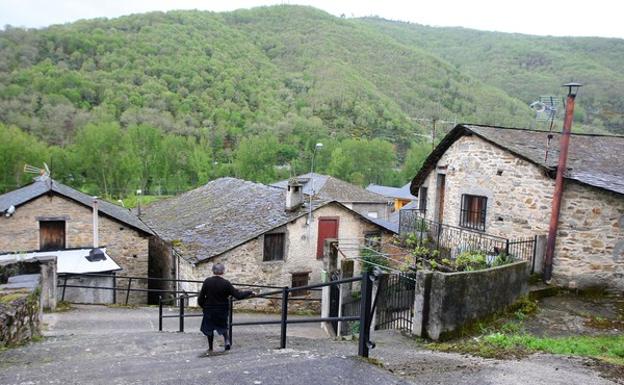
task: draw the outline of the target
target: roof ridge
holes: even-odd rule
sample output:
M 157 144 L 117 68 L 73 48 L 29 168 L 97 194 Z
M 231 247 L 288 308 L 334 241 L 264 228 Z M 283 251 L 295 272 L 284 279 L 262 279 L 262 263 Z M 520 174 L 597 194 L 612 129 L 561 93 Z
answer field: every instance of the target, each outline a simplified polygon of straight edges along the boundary
M 532 132 L 540 133 L 561 134 L 561 132 L 555 131 L 549 131 L 530 128 L 512 127 L 508 127 L 492 125 L 477 124 L 467 123 L 459 123 L 458 125 L 468 128 L 471 126 L 486 128 L 491 128 L 507 130 L 514 130 Z M 624 139 L 624 135 L 615 134 L 611 133 L 607 134 L 595 133 L 584 133 L 572 132 L 571 134 L 575 136 L 605 137 L 611 137 L 620 138 Z

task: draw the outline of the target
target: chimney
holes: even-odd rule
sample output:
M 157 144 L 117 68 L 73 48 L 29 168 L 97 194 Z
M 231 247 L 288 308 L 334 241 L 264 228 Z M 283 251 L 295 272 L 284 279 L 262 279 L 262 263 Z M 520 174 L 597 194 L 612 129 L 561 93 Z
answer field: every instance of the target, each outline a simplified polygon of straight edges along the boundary
M 304 201 L 303 190 L 303 185 L 297 178 L 291 178 L 288 182 L 286 197 L 286 211 L 294 211 L 301 207 Z
M 93 219 L 92 217 L 93 225 L 93 247 L 94 249 L 99 247 L 99 217 L 98 202 L 98 198 L 94 196 L 93 199 Z

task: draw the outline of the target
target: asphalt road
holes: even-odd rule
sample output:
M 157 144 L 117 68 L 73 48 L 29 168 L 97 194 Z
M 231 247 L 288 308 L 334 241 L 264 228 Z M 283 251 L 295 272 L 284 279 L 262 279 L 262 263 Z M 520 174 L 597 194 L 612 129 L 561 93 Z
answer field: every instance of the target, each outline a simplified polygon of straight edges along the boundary
M 241 327 L 235 328 L 233 351 L 225 355 L 205 357 L 206 341 L 198 331 L 199 319 L 189 319 L 186 327 L 187 333 L 176 333 L 177 319 L 167 319 L 164 332 L 157 332 L 157 308 L 128 309 L 93 306 L 82 306 L 69 312 L 45 315 L 47 327 L 45 340 L 0 353 L 0 384 L 266 384 L 322 384 L 365 385 L 372 384 L 490 384 L 607 385 L 615 383 L 601 377 L 590 363 L 581 359 L 539 355 L 521 360 L 490 360 L 453 354 L 431 352 L 397 333 L 387 332 L 373 334 L 378 346 L 370 354 L 381 366 L 356 358 L 357 344 L 351 341 L 334 341 L 326 338 L 317 324 L 293 325 L 289 328 L 288 349 L 276 349 L 279 343 L 279 326 Z M 272 316 L 256 314 L 236 314 L 238 320 L 265 319 Z

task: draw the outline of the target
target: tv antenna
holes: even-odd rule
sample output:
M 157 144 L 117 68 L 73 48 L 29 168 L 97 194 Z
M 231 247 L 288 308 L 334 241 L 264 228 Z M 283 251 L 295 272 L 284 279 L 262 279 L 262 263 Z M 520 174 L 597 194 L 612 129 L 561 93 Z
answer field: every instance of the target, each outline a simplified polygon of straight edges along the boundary
M 25 163 L 23 171 L 26 173 L 32 174 L 36 174 L 37 175 L 34 179 L 34 180 L 39 181 L 45 181 L 49 179 L 50 179 L 50 173 L 51 173 L 48 165 L 44 162 L 43 164 L 44 166 L 43 168 L 39 168 Z
M 535 121 L 549 122 L 549 132 L 552 132 L 553 127 L 555 118 L 560 107 L 563 103 L 558 97 L 554 96 L 540 96 L 537 100 L 531 103 L 530 106 L 536 113 Z

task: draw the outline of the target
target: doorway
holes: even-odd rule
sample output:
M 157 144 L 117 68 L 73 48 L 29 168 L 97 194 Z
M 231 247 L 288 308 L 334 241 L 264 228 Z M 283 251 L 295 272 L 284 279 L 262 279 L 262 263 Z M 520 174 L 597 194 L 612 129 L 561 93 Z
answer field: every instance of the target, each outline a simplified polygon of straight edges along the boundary
M 436 194 L 437 200 L 435 220 L 439 223 L 443 223 L 444 215 L 445 191 L 445 174 L 437 174 Z
M 317 253 L 317 259 L 323 259 L 324 244 L 326 239 L 338 239 L 338 234 L 339 218 L 335 217 L 330 218 L 319 218 L 318 225 Z
M 40 251 L 47 251 L 62 250 L 66 248 L 65 231 L 65 221 L 39 221 L 40 239 Z

